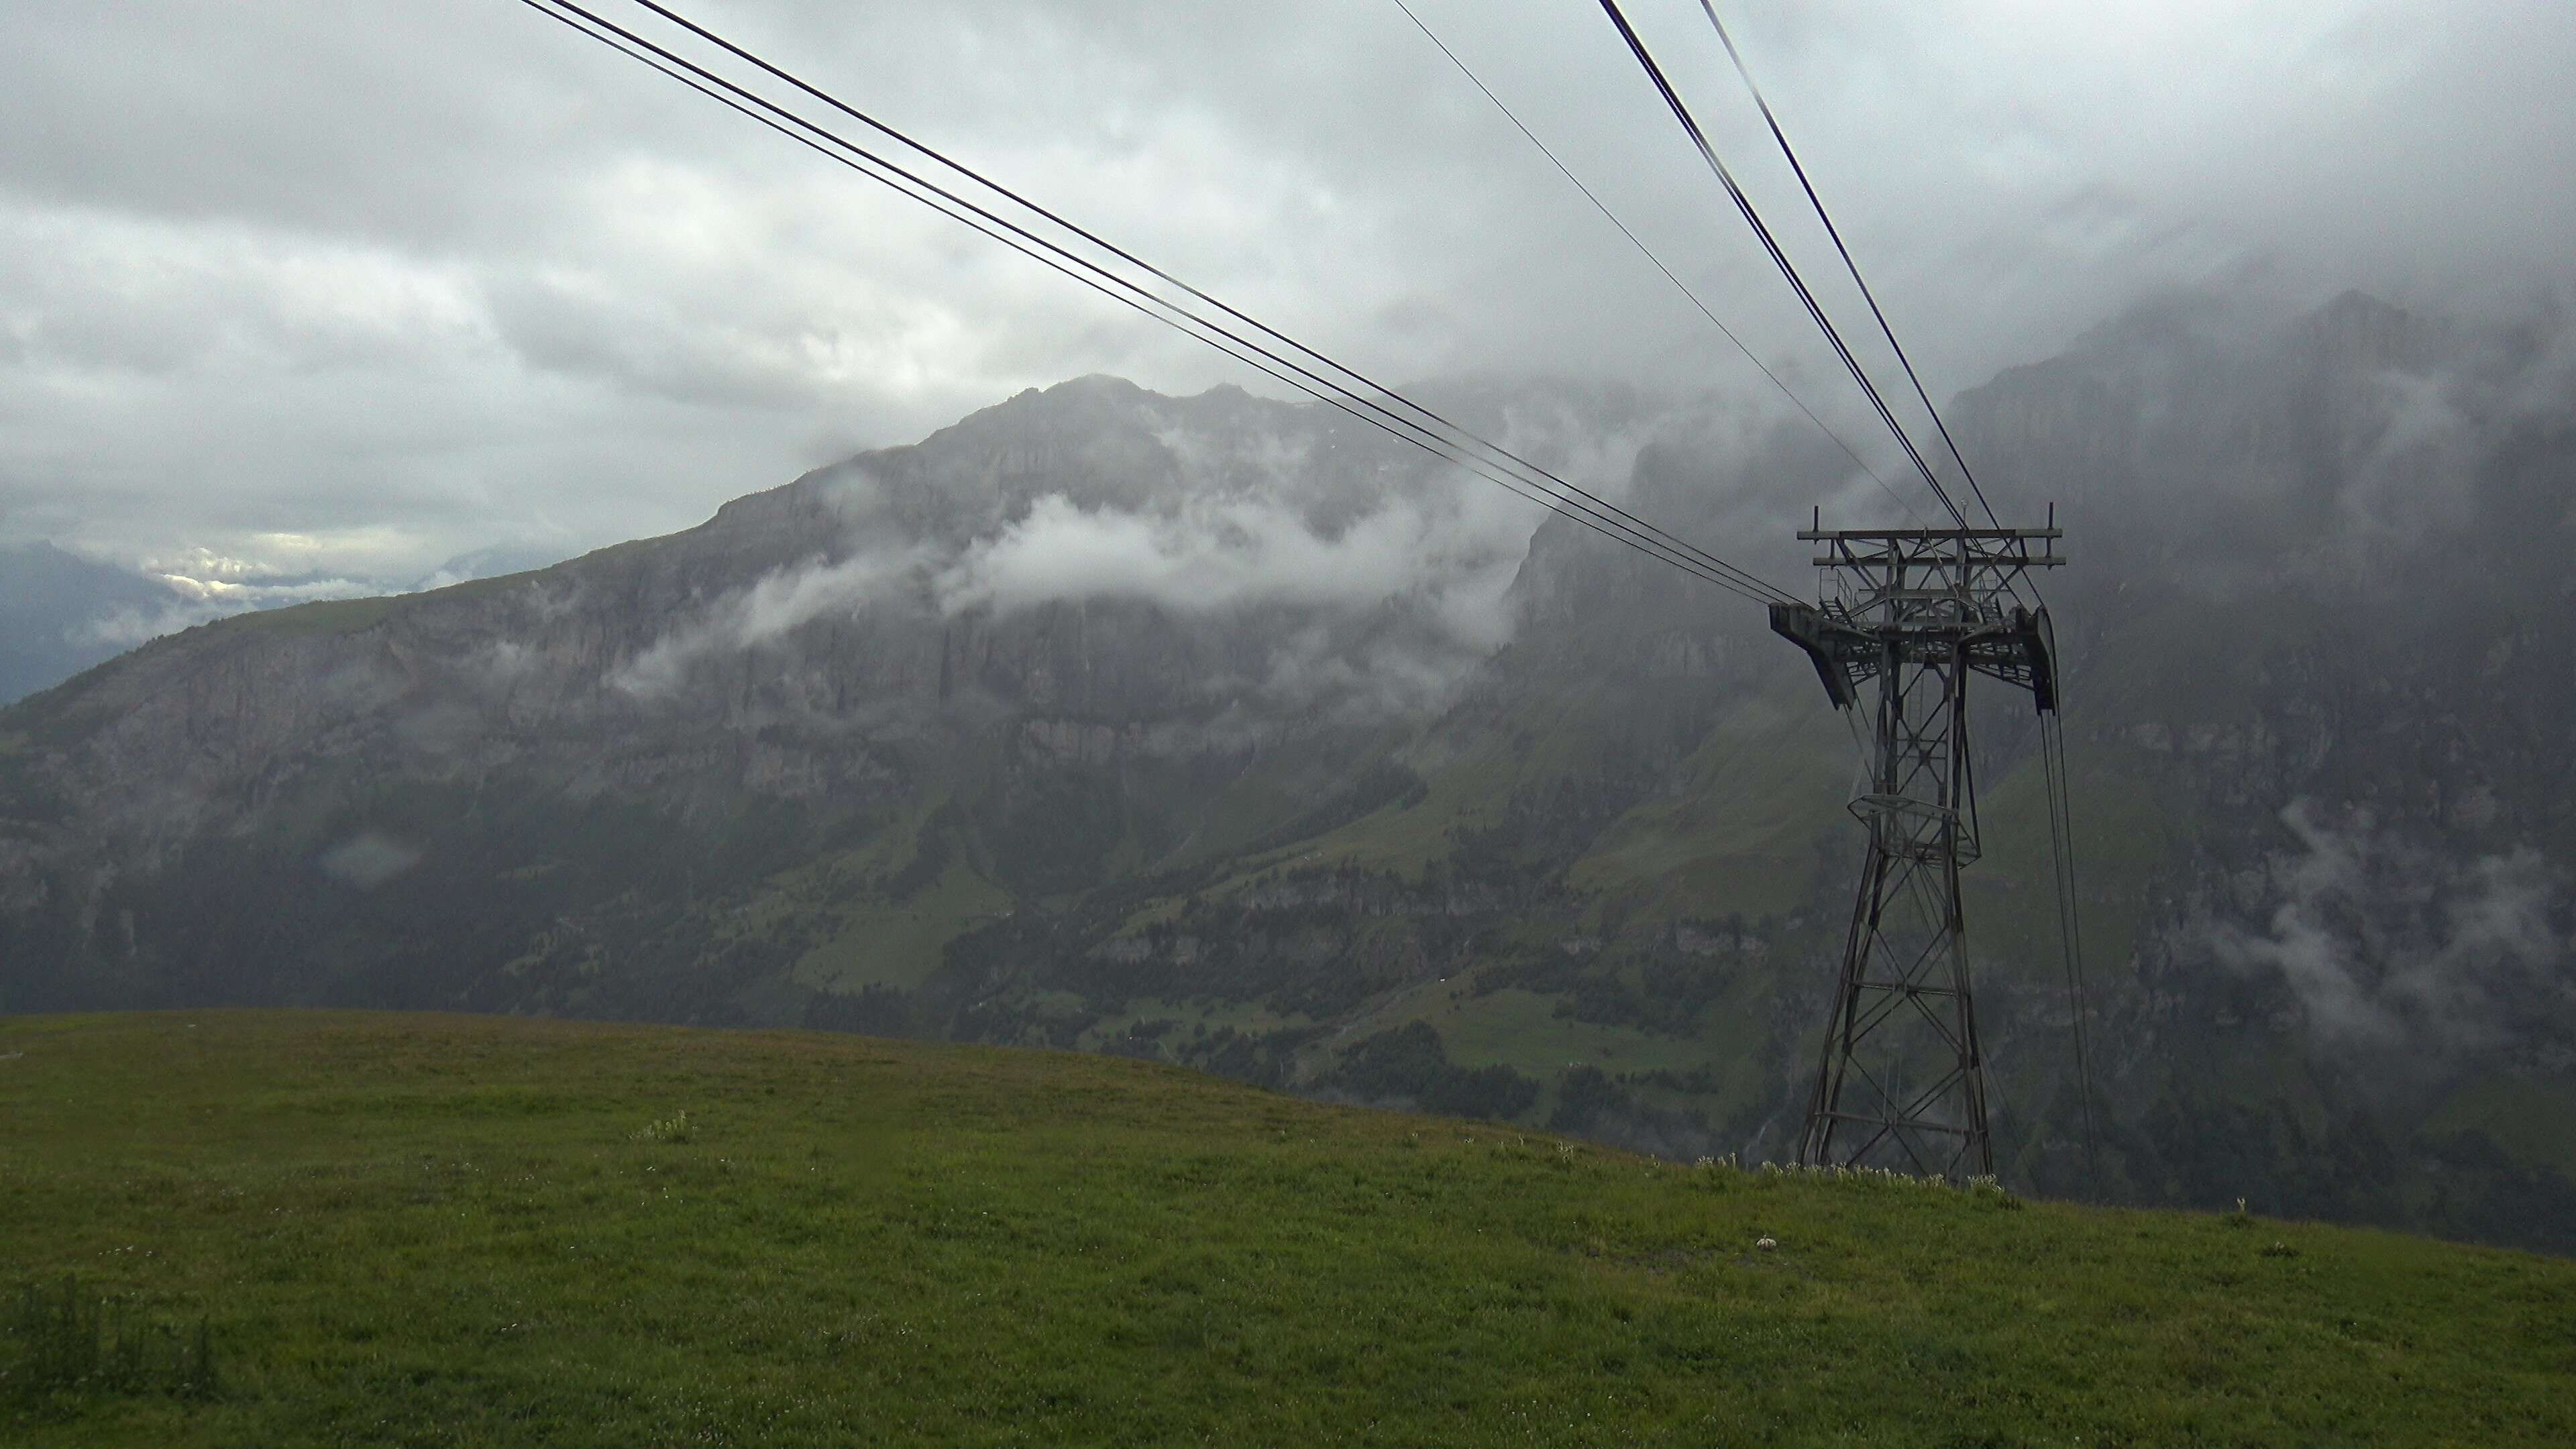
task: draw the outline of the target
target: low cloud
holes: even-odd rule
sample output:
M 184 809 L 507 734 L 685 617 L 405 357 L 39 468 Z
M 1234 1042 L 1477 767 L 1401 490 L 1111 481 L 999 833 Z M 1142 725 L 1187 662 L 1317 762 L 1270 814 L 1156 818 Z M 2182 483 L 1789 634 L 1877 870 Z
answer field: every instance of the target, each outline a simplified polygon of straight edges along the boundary
M 1136 599 L 1188 614 L 1265 604 L 1372 606 L 1413 584 L 1438 550 L 1431 521 L 1413 506 L 1391 505 L 1330 536 L 1317 532 L 1294 512 L 1270 501 L 1240 500 L 1193 506 L 1168 514 L 1085 508 L 1056 493 L 1039 499 L 1024 518 L 970 547 L 938 577 L 939 602 L 949 613 L 985 604 L 1004 614 L 1046 603 L 1102 598 Z
M 405 594 L 541 567 L 557 561 L 566 550 L 538 545 L 493 545 L 453 559 L 431 573 L 405 584 L 363 577 L 293 573 L 269 561 L 230 556 L 197 546 L 168 559 L 145 559 L 136 571 L 139 577 L 168 591 L 168 600 L 143 605 L 121 604 L 62 630 L 64 642 L 77 648 L 126 650 L 166 635 L 237 614 L 314 602 Z M 305 543 L 293 535 L 268 535 L 271 542 Z
M 2466 859 L 2447 858 L 2376 825 L 2365 811 L 2337 823 L 2304 798 L 2280 814 L 2301 847 L 2269 861 L 2265 891 L 2272 907 L 2263 930 L 2222 921 L 2207 925 L 2207 945 L 2218 963 L 2244 974 L 2278 976 L 2298 997 L 2313 1032 L 2325 1043 L 2348 1046 L 2415 1046 L 2462 1052 L 2499 1046 L 2537 1019 L 2524 1011 L 2535 995 L 2567 992 L 2560 969 L 2576 945 L 2561 927 L 2569 902 L 2567 873 L 2530 846 Z
M 324 873 L 334 879 L 370 891 L 413 869 L 423 857 L 417 847 L 373 830 L 358 833 L 325 851 L 317 862 Z
M 1060 494 L 1039 498 L 1022 519 L 968 546 L 937 575 L 937 599 L 947 613 L 986 607 L 1004 615 L 1046 604 L 1101 599 L 1141 600 L 1185 617 L 1206 620 L 1254 609 L 1291 609 L 1307 622 L 1282 631 L 1264 678 L 1244 683 L 1249 693 L 1279 711 L 1328 708 L 1337 716 L 1374 718 L 1425 712 L 1514 632 L 1509 590 L 1538 514 L 1497 509 L 1478 494 L 1436 487 L 1385 504 L 1335 529 L 1320 528 L 1305 514 L 1266 497 L 1195 501 L 1161 512 L 1085 507 Z
M 309 561 L 312 571 L 404 578 L 496 532 L 608 540 L 686 526 L 720 502 L 857 446 L 920 436 L 982 400 L 1089 371 L 1116 371 L 1176 392 L 1259 376 L 619 61 L 518 7 L 23 4 L 0 59 L 0 120 L 19 143 L 0 164 L 0 485 L 23 526 L 131 557 L 198 540 L 246 550 L 265 527 L 387 532 Z M 2510 307 L 2522 289 L 2568 275 L 2576 189 L 2552 185 L 2576 36 L 2551 6 L 2470 3 L 2428 27 L 2390 0 L 2313 5 L 1752 7 L 1739 33 L 1937 395 L 2038 356 L 2139 296 L 2282 258 L 2280 289 L 2302 305 L 2353 284 L 2418 304 Z M 1494 370 L 1709 381 L 1732 394 L 1769 386 L 1393 8 L 779 4 L 758 6 L 765 43 L 834 76 L 1122 245 L 1391 379 Z M 1597 13 L 1525 3 L 1425 15 L 1554 151 L 1837 428 L 1866 443 L 1874 421 L 1750 237 L 1712 230 L 1710 181 Z M 1702 115 L 1760 203 L 1803 203 L 1735 86 L 1716 86 Z M 1639 16 L 1651 43 L 1708 59 L 1706 30 L 1686 4 Z
M 1185 685 L 1200 699 L 1261 722 L 1411 718 L 1439 709 L 1471 671 L 1514 638 L 1522 599 L 1513 589 L 1546 511 L 1467 472 L 1349 429 L 1328 411 L 1222 395 L 1167 399 L 1106 379 L 1089 379 L 971 418 L 922 450 L 937 506 L 913 499 L 924 480 L 854 468 L 819 482 L 813 496 L 838 510 L 828 556 L 776 569 L 757 584 L 682 620 L 612 673 L 610 683 L 633 698 L 668 697 L 701 659 L 755 648 L 830 612 L 885 608 L 988 621 L 1004 630 L 1035 610 L 1088 603 L 1145 607 L 1198 638 L 1209 672 Z M 1469 397 L 1466 406 L 1504 416 L 1503 432 L 1596 492 L 1615 497 L 1637 487 L 1646 440 L 1748 425 L 1726 412 L 1631 390 L 1603 397 L 1500 384 Z M 1061 454 L 1041 480 L 987 461 L 1038 449 Z M 1692 478 L 1673 485 L 1692 498 L 1739 491 L 1734 479 Z
M 301 580 L 289 583 L 247 583 L 158 574 L 148 576 L 172 590 L 171 602 L 153 607 L 119 606 L 65 630 L 66 642 L 79 646 L 127 650 L 153 639 L 237 614 L 318 601 L 370 597 L 388 592 L 383 585 L 370 581 L 341 578 Z
M 1271 495 L 1195 493 L 1144 508 L 1082 503 L 1061 492 L 1039 496 L 1017 517 L 952 548 L 920 543 L 783 567 L 673 628 L 611 675 L 611 685 L 637 699 L 668 698 L 702 659 L 754 649 L 818 618 L 911 598 L 945 616 L 982 612 L 1004 619 L 1049 605 L 1115 600 L 1149 604 L 1198 628 L 1226 628 L 1263 613 L 1257 627 L 1278 640 L 1260 677 L 1204 681 L 1211 694 L 1232 694 L 1273 714 L 1322 708 L 1372 717 L 1421 712 L 1512 636 L 1511 584 L 1538 514 L 1494 507 L 1475 493 L 1436 483 L 1410 492 L 1333 528 Z
M 1446 703 L 1471 670 L 1491 651 L 1457 635 L 1425 627 L 1396 628 L 1374 637 L 1350 638 L 1347 633 L 1319 626 L 1295 632 L 1270 652 L 1267 672 L 1250 693 L 1279 712 L 1318 712 L 1340 724 L 1361 724 L 1427 716 Z
M 714 655 L 746 651 L 779 638 L 799 626 L 827 614 L 849 613 L 896 594 L 924 563 L 918 547 L 867 552 L 836 561 L 820 559 L 770 573 L 751 586 L 728 595 L 661 637 L 610 676 L 612 686 L 637 699 L 659 699 L 677 692 L 696 662 Z

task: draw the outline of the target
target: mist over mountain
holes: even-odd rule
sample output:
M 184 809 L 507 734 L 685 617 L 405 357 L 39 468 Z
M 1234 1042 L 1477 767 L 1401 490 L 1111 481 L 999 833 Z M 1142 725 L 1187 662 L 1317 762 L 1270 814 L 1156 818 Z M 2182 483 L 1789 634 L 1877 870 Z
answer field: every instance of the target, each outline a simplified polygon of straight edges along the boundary
M 447 559 L 429 572 L 411 581 L 398 592 L 417 592 L 539 569 L 561 561 L 576 550 L 552 544 L 532 542 L 505 542 L 474 549 Z
M 1540 1122 L 1674 1154 L 1786 1152 L 1858 867 L 1851 737 L 1758 610 L 1407 449 L 1340 413 L 1219 389 L 1179 398 L 1094 376 L 1011 397 L 909 446 L 869 452 L 727 505 L 698 529 L 407 596 L 315 602 L 187 629 L 0 714 L 0 1009 L 246 1002 L 410 1006 L 832 1027 L 1131 1052 L 1307 1092 Z M 1945 413 L 2007 523 L 2055 509 L 2074 565 L 2045 582 L 2065 653 L 2095 1063 L 2107 1116 L 2094 1169 L 2081 1142 L 2028 705 L 1996 696 L 1980 722 L 1987 856 L 1969 872 L 1969 925 L 2008 1177 L 2050 1191 L 2345 1217 L 2565 1247 L 2576 1215 L 2576 962 L 2576 791 L 2562 760 L 2576 681 L 2543 627 L 2576 522 L 2576 344 L 2558 311 L 2481 324 L 2416 315 L 2357 294 L 2287 320 L 2178 295 L 1960 396 Z M 1774 580 L 1806 587 L 1797 526 L 1905 522 L 1902 505 L 1811 429 L 1738 399 L 1474 379 L 1425 390 L 1464 421 Z
M 132 574 L 84 559 L 43 541 L 0 548 L 0 705 L 51 685 L 113 656 L 133 642 L 116 637 L 113 623 L 123 612 L 152 609 L 171 602 L 167 592 Z
M 539 568 L 562 559 L 565 551 L 540 545 L 502 544 L 470 551 L 405 584 L 320 573 L 287 574 L 207 556 L 137 570 L 94 561 L 42 541 L 0 548 L 0 705 L 52 686 L 144 642 L 235 614 L 319 601 L 418 591 Z

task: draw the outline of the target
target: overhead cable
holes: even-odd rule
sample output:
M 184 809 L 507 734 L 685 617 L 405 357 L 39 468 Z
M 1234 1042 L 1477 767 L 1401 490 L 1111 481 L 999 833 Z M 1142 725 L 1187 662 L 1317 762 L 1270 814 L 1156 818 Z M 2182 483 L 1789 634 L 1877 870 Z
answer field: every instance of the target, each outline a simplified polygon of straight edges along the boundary
M 2052 867 L 2072 1019 L 2072 1033 L 2088 1169 L 2097 1190 L 2101 1187 L 2092 1077 L 2088 1044 L 2088 993 L 2085 977 L 2071 807 L 2071 786 L 2060 711 L 2052 710 L 2041 713 L 2041 750 L 2050 818 Z
M 1476 87 L 1529 143 L 1613 225 L 1768 381 L 1894 501 L 1910 514 L 1914 511 L 1860 455 L 1800 397 L 1619 217 L 1476 73 L 1405 0 L 1393 2 L 1470 83 Z
M 1377 391 L 1409 412 L 1400 412 L 1281 353 L 1021 226 L 570 0 L 522 0 L 525 4 L 928 206 L 1354 417 L 1629 546 L 1761 603 L 1792 597 L 1747 572 L 1680 540 L 1386 388 Z M 1255 321 L 1250 324 L 1326 368 L 1368 382 L 1363 376 Z M 998 194 L 1014 195 L 969 170 L 939 159 Z M 1243 315 L 1210 298 L 1210 304 L 1239 318 Z M 1128 255 L 1092 237 L 1114 255 Z M 1174 280 L 1193 296 L 1206 296 Z
M 865 162 L 837 152 L 726 95 L 641 48 L 589 28 L 537 0 L 521 0 L 530 7 L 686 85 L 838 163 L 926 205 L 1139 312 L 1191 336 L 1287 384 L 1356 417 L 1608 537 L 1680 567 L 1743 596 L 1765 601 L 1730 579 L 1707 573 L 1690 561 L 1658 553 L 1650 540 L 1643 543 L 1568 508 L 1554 495 L 1538 491 L 1472 457 L 1460 455 L 1437 440 L 1402 432 L 1351 407 L 1344 397 L 1301 380 L 1219 338 L 1194 330 L 1195 317 L 1166 315 L 1148 293 L 1145 300 L 1120 293 L 964 211 L 954 210 L 937 198 L 907 190 L 901 182 L 871 170 Z
M 1479 455 L 1586 514 L 1614 524 L 1655 545 L 1644 551 L 1694 560 L 1697 572 L 1734 580 L 1749 597 L 1784 601 L 1795 597 L 1466 428 L 1442 414 L 1229 305 L 1167 271 L 857 108 L 654 0 L 632 0 L 642 8 L 1107 254 L 1275 341 L 1297 356 L 1285 356 L 1215 320 L 1191 314 L 1194 319 L 1355 403 L 1375 417 L 1443 437 L 1450 446 Z M 598 15 L 572 0 L 548 0 L 549 4 L 638 45 L 941 198 L 1055 254 L 1129 292 L 1153 298 L 1159 305 L 1187 312 L 1184 304 L 1155 294 L 1116 271 L 1005 218 L 808 119 Z M 1359 386 L 1318 375 L 1306 362 L 1353 381 Z
M 1957 466 L 1992 525 L 2001 525 L 1881 308 L 1742 57 L 1709 0 L 1699 2 L 1831 240 Z
M 1961 527 L 1968 527 L 1968 520 L 1942 487 L 1935 472 L 1895 416 L 1794 265 L 1783 250 L 1683 100 L 1614 0 L 1599 0 L 1606 13 L 1683 128 L 1869 402 L 1936 497 Z

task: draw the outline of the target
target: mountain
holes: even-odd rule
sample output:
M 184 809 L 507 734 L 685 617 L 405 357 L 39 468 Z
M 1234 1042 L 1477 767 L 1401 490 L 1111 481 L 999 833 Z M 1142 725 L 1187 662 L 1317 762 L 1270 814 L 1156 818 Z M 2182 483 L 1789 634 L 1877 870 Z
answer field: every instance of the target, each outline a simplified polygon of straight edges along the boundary
M 1739 600 L 1418 460 L 1338 414 L 1223 390 L 1175 399 L 1096 377 L 1018 396 L 939 432 L 729 504 L 699 529 L 420 595 L 272 610 L 165 638 L 0 715 L 0 1009 L 235 1003 L 420 1007 L 847 1029 L 1103 1050 L 1180 1062 L 1311 1093 L 1541 1123 L 1681 1157 L 1787 1150 L 1858 866 L 1851 741 L 1802 660 Z M 2563 748 L 2576 684 L 2542 623 L 2569 543 L 2576 351 L 2554 313 L 2503 326 L 2423 318 L 2355 294 L 2279 326 L 2192 298 L 2149 307 L 1959 397 L 1948 416 L 1987 496 L 2015 511 L 2054 500 L 2075 565 L 2047 583 L 2064 654 L 2099 1127 L 2086 1145 L 2027 704 L 1990 697 L 1979 720 L 1986 855 L 1969 873 L 1970 924 L 2006 1179 L 2048 1193 L 2325 1216 L 2576 1248 L 2576 991 L 2566 870 L 2576 818 Z M 1606 388 L 1457 382 L 1440 404 L 1526 454 L 1623 482 L 1629 505 L 1777 581 L 1801 576 L 1800 524 L 1879 521 L 1890 505 L 1825 442 L 1727 402 Z
M 169 610 L 177 602 L 168 590 L 125 570 L 89 561 L 43 541 L 0 548 L 0 705 L 59 682 L 109 658 L 132 644 L 135 628 Z
M 417 592 L 540 569 L 562 561 L 569 550 L 552 546 L 526 542 L 507 542 L 485 546 L 455 555 L 402 588 L 400 592 Z
M 497 544 L 458 555 L 410 584 L 352 579 L 333 574 L 258 573 L 208 582 L 183 576 L 157 578 L 80 557 L 44 542 L 0 548 L 0 706 L 53 686 L 149 639 L 238 613 L 390 592 L 412 592 L 541 568 L 562 559 L 562 550 L 526 543 Z

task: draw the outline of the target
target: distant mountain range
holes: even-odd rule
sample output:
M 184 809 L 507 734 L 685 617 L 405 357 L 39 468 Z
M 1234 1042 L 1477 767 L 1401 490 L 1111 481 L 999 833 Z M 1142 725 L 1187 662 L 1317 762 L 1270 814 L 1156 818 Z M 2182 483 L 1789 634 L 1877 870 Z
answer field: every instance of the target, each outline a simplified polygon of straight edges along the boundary
M 185 630 L 0 714 L 0 1010 L 232 1002 L 405 1006 L 824 1027 L 1095 1049 L 1178 1061 L 1303 1092 L 1547 1123 L 1677 1155 L 1786 1152 L 1849 907 L 1854 745 L 1801 659 L 1739 601 L 1408 455 L 1336 414 L 1222 390 L 1176 399 L 1095 377 L 1021 395 L 941 431 L 728 504 L 704 526 L 525 573 L 409 595 L 285 608 Z M 1987 493 L 2009 514 L 2056 506 L 2075 565 L 2047 583 L 2064 650 L 2102 1140 L 2083 1145 L 2028 709 L 1998 696 L 1982 719 L 1985 858 L 1970 872 L 1970 927 L 2008 1179 L 2045 1191 L 2330 1216 L 2576 1248 L 2575 780 L 2565 766 L 2576 679 L 2547 624 L 2576 524 L 2576 353 L 2555 316 L 2499 327 L 2421 318 L 2355 294 L 2277 328 L 2204 300 L 2147 309 L 1957 398 L 1948 416 Z M 1609 388 L 1483 383 L 1438 389 L 1442 406 L 1523 452 L 1623 487 L 1631 507 L 1778 581 L 1804 581 L 1796 526 L 1885 520 L 1898 506 L 1824 441 L 1717 400 Z
M 141 615 L 176 602 L 169 590 L 133 573 L 90 561 L 41 541 L 0 549 L 0 704 L 50 686 L 116 655 L 135 641 L 118 637 L 113 625 L 121 614 Z
M 50 687 L 154 637 L 233 614 L 289 606 L 323 594 L 355 597 L 420 590 L 542 567 L 561 559 L 562 551 L 527 545 L 496 545 L 459 555 L 419 579 L 401 582 L 289 577 L 259 578 L 236 592 L 205 597 L 179 591 L 165 581 L 140 572 L 91 560 L 42 540 L 0 547 L 0 706 Z

